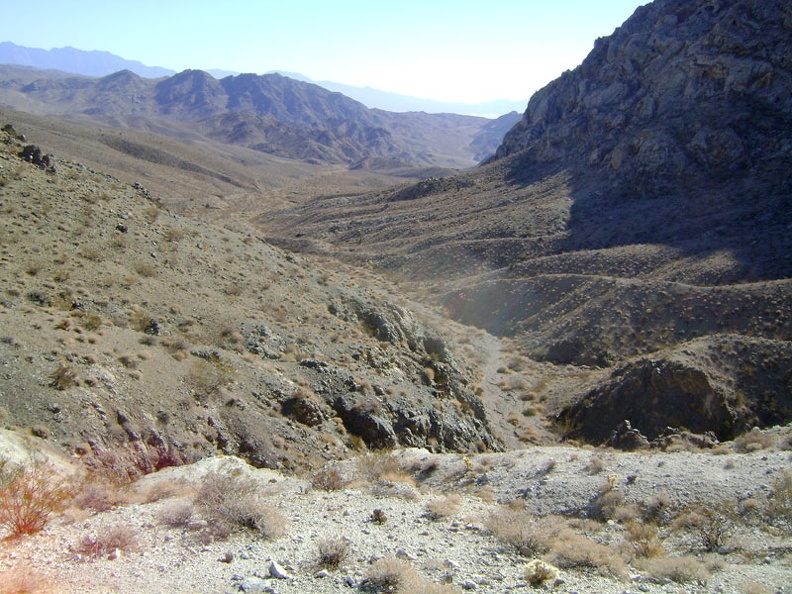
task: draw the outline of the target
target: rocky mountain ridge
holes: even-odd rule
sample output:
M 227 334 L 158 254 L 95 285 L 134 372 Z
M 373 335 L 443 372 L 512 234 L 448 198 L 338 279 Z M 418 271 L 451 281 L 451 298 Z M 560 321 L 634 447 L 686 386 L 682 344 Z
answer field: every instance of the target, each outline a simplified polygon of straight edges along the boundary
M 22 46 L 8 41 L 0 42 L 0 63 L 32 67 L 47 70 L 56 70 L 89 76 L 102 76 L 118 71 L 126 69 L 130 70 L 141 76 L 152 78 L 173 75 L 174 71 L 161 67 L 145 65 L 138 61 L 124 59 L 109 52 L 99 51 L 86 51 L 71 47 L 53 48 L 49 50 Z
M 166 78 L 145 79 L 126 69 L 100 78 L 52 76 L 46 73 L 3 67 L 0 101 L 8 106 L 43 115 L 86 119 L 112 126 L 139 127 L 141 118 L 163 120 L 220 141 L 253 148 L 274 155 L 316 163 L 342 164 L 379 169 L 432 168 L 458 169 L 474 166 L 481 158 L 494 152 L 502 137 L 491 132 L 489 119 L 451 114 L 395 113 L 369 109 L 356 101 L 313 84 L 294 80 L 277 74 L 228 76 L 219 81 L 204 71 L 188 70 Z
M 764 177 L 774 183 L 772 191 L 789 192 L 789 178 L 778 174 L 790 165 L 789 129 L 792 110 L 792 69 L 791 52 L 792 8 L 785 2 L 686 2 L 667 0 L 644 5 L 610 37 L 598 39 L 592 52 L 581 65 L 541 90 L 532 98 L 520 124 L 507 135 L 495 158 L 527 150 L 527 158 L 539 162 L 582 163 L 611 171 L 621 184 L 612 189 L 661 197 L 681 183 L 727 178 Z

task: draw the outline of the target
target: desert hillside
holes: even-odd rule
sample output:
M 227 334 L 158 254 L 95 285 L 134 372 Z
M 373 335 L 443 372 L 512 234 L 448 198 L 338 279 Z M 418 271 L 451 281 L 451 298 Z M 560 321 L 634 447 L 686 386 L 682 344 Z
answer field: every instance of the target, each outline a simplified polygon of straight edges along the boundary
M 215 78 L 195 69 L 151 82 L 126 71 L 96 79 L 0 66 L 0 592 L 209 592 L 441 594 L 514 591 L 780 594 L 792 584 L 792 424 L 792 11 L 785 1 L 658 0 L 639 9 L 609 37 L 598 39 L 586 61 L 534 95 L 520 121 L 499 140 L 511 121 L 441 115 L 389 114 L 278 75 Z
M 453 177 L 431 179 L 358 197 L 315 200 L 260 217 L 259 222 L 279 245 L 338 255 L 352 262 L 371 262 L 410 283 L 455 319 L 516 340 L 533 360 L 607 370 L 610 377 L 591 391 L 585 387 L 568 398 L 579 403 L 558 417 L 568 433 L 600 444 L 624 420 L 630 420 L 651 440 L 669 427 L 685 426 L 729 438 L 751 427 L 787 423 L 792 415 L 791 280 L 792 187 L 789 182 L 792 79 L 789 8 L 785 2 L 743 2 L 722 4 L 658 1 L 641 8 L 610 37 L 599 39 L 586 61 L 536 94 L 489 164 Z M 652 379 L 652 368 L 663 374 L 660 380 Z M 299 239 L 286 230 L 299 229 Z

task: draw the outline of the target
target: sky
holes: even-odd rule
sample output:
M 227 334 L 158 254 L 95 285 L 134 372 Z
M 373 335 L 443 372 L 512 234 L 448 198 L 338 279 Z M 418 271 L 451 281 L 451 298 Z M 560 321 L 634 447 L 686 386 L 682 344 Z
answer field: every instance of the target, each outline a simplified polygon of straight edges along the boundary
M 53 0 L 35 5 L 19 0 L 0 0 L 0 41 L 10 41 L 18 45 L 47 49 L 69 46 L 84 50 L 102 50 L 133 60 L 178 71 L 189 69 L 218 69 L 262 74 L 274 70 L 299 73 L 315 81 L 330 81 L 448 102 L 479 103 L 497 99 L 525 100 L 563 72 L 579 65 L 592 48 L 595 38 L 611 35 L 645 0 L 402 0 L 398 2 L 370 0 L 238 0 L 230 2 L 195 0 Z

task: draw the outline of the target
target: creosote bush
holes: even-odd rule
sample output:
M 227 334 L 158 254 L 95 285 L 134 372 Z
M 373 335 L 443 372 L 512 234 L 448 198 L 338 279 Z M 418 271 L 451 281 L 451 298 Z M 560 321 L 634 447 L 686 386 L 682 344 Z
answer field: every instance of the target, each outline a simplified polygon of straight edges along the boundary
M 0 463 L 0 527 L 9 532 L 11 537 L 33 534 L 43 529 L 51 514 L 64 509 L 71 497 L 71 491 L 67 484 L 48 467 L 39 464 L 30 469 L 20 468 L 13 468 L 3 459 Z

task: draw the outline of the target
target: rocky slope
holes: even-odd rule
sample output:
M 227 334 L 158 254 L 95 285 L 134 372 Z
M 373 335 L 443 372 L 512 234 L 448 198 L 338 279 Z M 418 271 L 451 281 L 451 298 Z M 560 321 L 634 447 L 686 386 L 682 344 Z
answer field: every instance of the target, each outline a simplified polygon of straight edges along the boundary
M 148 468 L 199 458 L 217 451 L 242 455 L 258 466 L 295 468 L 314 465 L 317 459 L 342 457 L 359 447 L 427 446 L 458 451 L 503 448 L 474 389 L 479 365 L 459 341 L 470 333 L 461 327 L 452 330 L 436 314 L 405 302 L 375 277 L 354 269 L 331 267 L 283 252 L 263 242 L 259 236 L 211 226 L 169 212 L 147 188 L 35 150 L 25 151 L 18 131 L 8 124 L 0 133 L 0 245 L 2 297 L 0 301 L 1 423 L 48 439 L 71 452 L 96 453 L 121 449 Z
M 792 417 L 790 326 L 792 319 L 792 188 L 787 174 L 792 160 L 790 9 L 786 2 L 686 2 L 660 0 L 641 8 L 611 36 L 600 40 L 584 62 L 532 97 L 522 121 L 509 132 L 493 160 L 475 171 L 348 199 L 309 202 L 259 219 L 263 226 L 284 245 L 340 254 L 353 261 L 373 262 L 433 294 L 455 319 L 517 338 L 533 359 L 609 370 L 610 379 L 596 390 L 581 388 L 572 399 L 602 398 L 602 405 L 589 407 L 567 418 L 575 431 L 603 423 L 612 431 L 616 420 L 599 415 L 612 400 L 622 401 L 625 416 L 645 406 L 646 381 L 632 381 L 649 368 L 688 370 L 671 375 L 652 401 L 658 416 L 641 429 L 653 435 L 662 424 L 691 426 L 728 437 L 755 424 L 787 423 Z M 670 413 L 662 397 L 667 391 L 717 406 L 684 422 Z M 300 243 L 280 231 L 292 225 L 302 229 Z M 601 435 L 583 431 L 584 437 L 597 441 Z
M 6 66 L 1 69 L 0 101 L 7 106 L 38 114 L 77 117 L 112 126 L 139 128 L 154 119 L 180 125 L 182 134 L 198 133 L 223 142 L 249 147 L 269 154 L 316 163 L 344 164 L 377 169 L 432 168 L 458 169 L 472 166 L 495 151 L 502 137 L 485 128 L 492 120 L 451 114 L 394 113 L 366 108 L 363 104 L 313 84 L 291 79 L 279 74 L 230 76 L 219 80 L 200 70 L 189 70 L 157 80 L 145 79 L 126 69 L 100 78 L 54 75 L 47 72 Z

